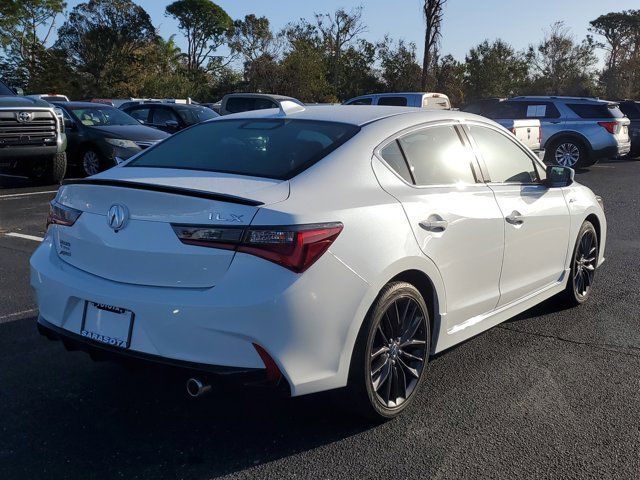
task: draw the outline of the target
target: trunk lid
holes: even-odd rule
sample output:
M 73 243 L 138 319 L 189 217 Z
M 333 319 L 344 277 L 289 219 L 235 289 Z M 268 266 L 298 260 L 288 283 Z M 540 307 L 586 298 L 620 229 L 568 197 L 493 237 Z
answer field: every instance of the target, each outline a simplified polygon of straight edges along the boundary
M 210 288 L 227 272 L 235 251 L 187 245 L 180 242 L 170 224 L 211 225 L 241 228 L 249 225 L 260 206 L 284 200 L 290 195 L 288 181 L 247 177 L 209 172 L 127 167 L 113 169 L 83 181 L 72 181 L 61 188 L 57 197 L 58 202 L 83 212 L 73 226 L 57 228 L 54 238 L 58 254 L 68 264 L 100 277 L 119 282 L 151 286 L 197 288 Z M 127 219 L 123 227 L 117 231 L 110 226 L 108 212 L 114 204 L 123 207 Z

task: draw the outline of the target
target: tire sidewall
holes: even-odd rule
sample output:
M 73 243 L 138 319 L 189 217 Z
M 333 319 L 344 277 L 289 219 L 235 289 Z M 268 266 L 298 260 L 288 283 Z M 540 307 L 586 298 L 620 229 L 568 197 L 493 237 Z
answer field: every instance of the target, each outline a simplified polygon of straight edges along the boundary
M 360 339 L 359 357 L 357 361 L 360 365 L 357 369 L 358 377 L 354 379 L 359 386 L 359 390 L 365 394 L 371 409 L 377 418 L 390 419 L 398 415 L 412 404 L 426 376 L 426 372 L 430 350 L 431 333 L 430 328 L 430 321 L 427 306 L 421 294 L 413 285 L 402 282 L 395 282 L 385 287 L 370 310 L 365 325 L 366 335 L 362 335 Z M 378 400 L 370 380 L 370 364 L 371 346 L 376 329 L 388 307 L 397 299 L 410 297 L 416 301 L 422 310 L 425 318 L 425 323 L 427 348 L 423 369 L 414 389 L 407 399 L 400 406 L 391 409 L 382 405 Z
M 579 231 L 575 244 L 572 257 L 571 258 L 571 264 L 570 277 L 568 281 L 567 290 L 573 301 L 577 304 L 583 304 L 590 298 L 593 286 L 591 284 L 585 296 L 578 295 L 574 285 L 574 277 L 576 273 L 576 267 L 577 269 L 576 261 L 579 245 L 584 235 L 587 231 L 591 231 L 596 239 L 596 265 L 599 254 L 599 250 L 600 246 L 596 230 L 592 223 L 586 220 L 582 225 Z

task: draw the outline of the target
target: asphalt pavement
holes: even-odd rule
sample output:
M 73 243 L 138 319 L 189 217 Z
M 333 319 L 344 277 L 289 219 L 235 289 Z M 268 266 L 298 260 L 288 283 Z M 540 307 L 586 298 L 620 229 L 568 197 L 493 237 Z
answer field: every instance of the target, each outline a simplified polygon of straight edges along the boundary
M 28 284 L 28 260 L 43 235 L 47 204 L 54 197 L 55 187 L 35 187 L 23 179 L 0 176 L 0 479 L 88 479 L 331 478 L 467 479 L 484 478 L 549 478 L 640 479 L 640 213 L 640 161 L 609 161 L 577 174 L 577 179 L 603 197 L 609 225 L 606 262 L 597 273 L 594 295 L 586 305 L 564 311 L 553 299 L 434 358 L 429 365 L 427 381 L 411 409 L 397 419 L 383 424 L 369 424 L 335 407 L 341 395 L 325 394 L 289 399 L 267 390 L 216 385 L 211 395 L 194 401 L 185 396 L 183 379 L 157 370 L 129 369 L 117 364 L 92 362 L 84 352 L 66 352 L 59 342 L 49 342 L 35 333 L 36 306 Z

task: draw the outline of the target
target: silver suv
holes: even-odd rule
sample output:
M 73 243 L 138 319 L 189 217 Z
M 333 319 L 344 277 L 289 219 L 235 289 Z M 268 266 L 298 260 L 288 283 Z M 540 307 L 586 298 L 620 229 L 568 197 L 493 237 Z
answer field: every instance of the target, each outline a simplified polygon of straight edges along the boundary
M 542 128 L 541 146 L 546 151 L 545 162 L 572 167 L 587 167 L 594 164 L 601 158 L 619 157 L 628 154 L 630 150 L 630 142 L 628 130 L 630 122 L 620 110 L 618 103 L 591 98 L 551 96 L 521 96 L 503 100 L 495 100 L 482 106 L 483 111 L 479 113 L 495 120 L 535 118 L 540 120 Z

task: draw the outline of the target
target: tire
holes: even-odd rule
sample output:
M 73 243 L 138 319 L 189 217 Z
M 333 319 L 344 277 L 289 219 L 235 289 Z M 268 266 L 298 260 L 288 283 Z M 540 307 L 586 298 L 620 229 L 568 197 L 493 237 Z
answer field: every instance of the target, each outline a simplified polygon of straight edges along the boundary
M 349 406 L 358 414 L 377 421 L 394 418 L 411 405 L 426 375 L 426 367 L 428 362 L 430 341 L 430 324 L 427 306 L 419 291 L 411 284 L 403 282 L 392 282 L 384 287 L 370 310 L 358 336 L 351 363 L 349 386 Z
M 566 288 L 562 295 L 564 303 L 568 306 L 577 306 L 586 302 L 589 298 L 592 292 L 593 282 L 599 254 L 599 244 L 596 230 L 591 222 L 585 221 L 581 227 L 577 237 L 571 260 L 570 278 L 568 279 Z
M 550 164 L 564 166 L 574 168 L 583 168 L 594 164 L 596 160 L 589 157 L 587 149 L 582 141 L 569 137 L 554 140 L 550 148 L 546 151 L 545 162 Z
M 29 176 L 38 183 L 45 184 L 54 184 L 59 185 L 63 180 L 67 170 L 67 161 L 66 152 L 61 152 L 50 158 L 39 160 L 35 160 L 31 165 Z
M 83 174 L 88 177 L 97 174 L 105 169 L 105 163 L 101 155 L 92 148 L 86 148 L 82 153 L 80 160 L 80 167 Z

